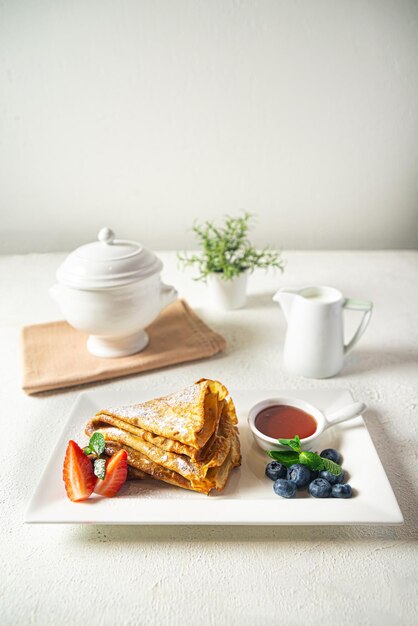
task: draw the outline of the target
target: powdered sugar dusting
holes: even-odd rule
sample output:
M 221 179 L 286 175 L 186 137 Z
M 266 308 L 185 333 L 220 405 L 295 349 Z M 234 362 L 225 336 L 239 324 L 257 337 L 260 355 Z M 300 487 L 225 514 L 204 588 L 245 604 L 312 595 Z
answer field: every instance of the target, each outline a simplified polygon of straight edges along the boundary
M 181 390 L 163 399 L 165 403 L 170 406 L 176 406 L 181 403 L 186 404 L 191 404 L 195 402 L 198 398 L 200 393 L 200 389 L 199 385 L 192 385 Z
M 118 407 L 112 407 L 103 411 L 129 421 L 138 422 L 142 428 L 160 436 L 171 436 L 173 439 L 187 443 L 193 428 L 193 420 L 189 410 L 183 411 L 182 406 L 189 406 L 194 404 L 198 401 L 201 390 L 201 385 L 195 384 L 170 395 L 155 400 L 149 403 L 143 403 Z
M 194 464 L 182 457 L 178 455 L 178 457 L 173 459 L 175 464 L 176 470 L 179 474 L 189 479 L 192 477 L 196 470 Z
M 133 419 L 138 418 L 142 420 L 153 420 L 158 417 L 158 413 L 154 407 L 143 405 L 145 404 L 137 404 L 133 405 L 128 405 L 120 407 L 112 407 L 104 411 L 113 415 L 116 415 L 122 418 Z

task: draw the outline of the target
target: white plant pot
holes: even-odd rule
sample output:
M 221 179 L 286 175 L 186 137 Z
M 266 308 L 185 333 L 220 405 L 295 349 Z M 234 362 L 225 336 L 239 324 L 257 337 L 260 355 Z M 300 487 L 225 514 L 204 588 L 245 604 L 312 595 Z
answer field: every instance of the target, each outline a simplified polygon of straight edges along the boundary
M 233 279 L 227 280 L 223 279 L 220 275 L 214 273 L 209 275 L 207 280 L 209 289 L 209 294 L 211 305 L 217 308 L 225 310 L 229 310 L 241 308 L 245 305 L 246 299 L 247 273 L 244 272 Z

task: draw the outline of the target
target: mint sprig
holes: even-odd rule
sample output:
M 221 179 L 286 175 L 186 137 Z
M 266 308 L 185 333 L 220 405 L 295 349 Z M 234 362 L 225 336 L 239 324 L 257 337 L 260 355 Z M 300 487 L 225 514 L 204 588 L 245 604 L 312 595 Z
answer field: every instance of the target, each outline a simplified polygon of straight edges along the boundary
M 314 471 L 319 471 L 324 469 L 324 465 L 322 457 L 317 454 L 313 452 L 307 451 L 302 451 L 299 456 L 299 463 L 303 464 L 307 466 Z
M 330 460 L 322 457 L 316 453 L 309 451 L 302 451 L 299 436 L 295 435 L 293 439 L 279 439 L 278 442 L 282 445 L 292 449 L 289 451 L 276 451 L 278 450 L 267 451 L 268 456 L 288 467 L 296 463 L 300 463 L 306 466 L 310 469 L 314 471 L 328 470 L 333 475 L 338 476 L 341 474 L 342 470 L 341 466 Z
M 96 432 L 91 437 L 88 446 L 84 450 L 84 454 L 89 455 L 93 454 L 98 457 L 104 452 L 105 448 L 105 440 L 103 434 Z
M 330 472 L 330 473 L 335 475 L 338 476 L 341 474 L 342 470 L 341 466 L 329 459 L 324 458 L 322 459 L 324 467 L 324 468 Z
M 299 462 L 299 453 L 292 451 L 279 451 L 273 450 L 266 453 L 273 459 L 281 463 L 286 467 L 289 467 L 294 464 Z
M 294 451 L 298 453 L 301 451 L 300 440 L 299 436 L 295 435 L 296 436 L 292 439 L 280 439 L 279 442 L 283 445 L 288 446 Z
M 93 470 L 95 475 L 100 479 L 104 480 L 106 473 L 106 459 L 99 458 L 105 449 L 105 439 L 102 433 L 96 432 L 90 438 L 88 446 L 85 447 L 83 451 L 87 456 L 93 455 L 95 458 L 93 464 Z

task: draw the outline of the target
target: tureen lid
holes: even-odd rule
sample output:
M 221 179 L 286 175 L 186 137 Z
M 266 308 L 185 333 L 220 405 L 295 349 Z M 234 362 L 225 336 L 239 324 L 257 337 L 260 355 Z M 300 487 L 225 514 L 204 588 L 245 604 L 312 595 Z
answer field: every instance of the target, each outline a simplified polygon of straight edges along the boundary
M 109 228 L 105 227 L 98 232 L 98 241 L 81 246 L 68 255 L 57 271 L 57 279 L 61 283 L 74 288 L 83 289 L 99 289 L 119 286 L 141 280 L 161 271 L 162 263 L 155 254 L 136 242 L 128 240 L 121 240 L 115 239 L 115 233 Z

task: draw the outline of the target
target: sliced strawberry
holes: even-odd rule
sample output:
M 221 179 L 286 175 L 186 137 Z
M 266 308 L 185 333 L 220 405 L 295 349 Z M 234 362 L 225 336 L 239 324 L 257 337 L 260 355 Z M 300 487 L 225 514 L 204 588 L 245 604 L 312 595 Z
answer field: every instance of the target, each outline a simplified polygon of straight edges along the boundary
M 120 450 L 109 459 L 106 464 L 106 472 L 104 480 L 97 479 L 96 485 L 94 489 L 95 493 L 99 494 L 106 497 L 114 497 L 124 483 L 125 483 L 127 475 L 127 452 L 124 450 Z
M 70 440 L 67 447 L 63 468 L 63 479 L 65 484 L 65 488 L 69 499 L 75 502 L 87 499 L 93 491 L 97 479 L 94 474 L 93 467 L 91 460 L 85 455 L 80 447 L 74 441 Z

